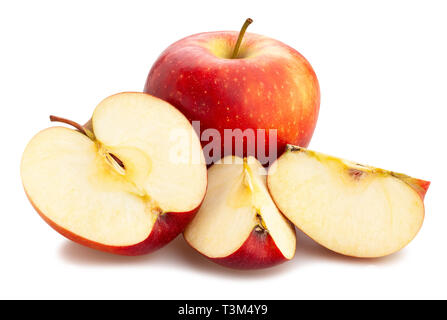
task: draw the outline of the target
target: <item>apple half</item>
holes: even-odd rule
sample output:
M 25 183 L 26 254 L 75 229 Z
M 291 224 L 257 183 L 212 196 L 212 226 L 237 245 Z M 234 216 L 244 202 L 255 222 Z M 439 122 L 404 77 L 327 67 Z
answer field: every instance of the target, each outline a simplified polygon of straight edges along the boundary
M 240 269 L 254 269 L 270 267 L 293 258 L 295 252 L 296 242 L 295 229 L 287 219 L 279 212 L 271 198 L 266 186 L 266 171 L 254 157 L 243 158 L 232 156 L 227 156 L 211 167 L 208 172 L 208 190 L 201 208 L 193 220 L 184 231 L 184 238 L 191 246 L 214 262 L 228 267 Z
M 205 195 L 207 184 L 207 172 L 199 140 L 187 119 L 176 109 L 162 100 L 143 93 L 120 93 L 107 98 L 96 107 L 92 117 L 91 130 L 68 120 L 55 117 L 51 118 L 74 125 L 78 130 L 61 127 L 52 127 L 42 131 L 32 138 L 24 152 L 21 165 L 21 175 L 26 194 L 37 211 L 48 224 L 67 238 L 92 248 L 123 255 L 138 255 L 148 253 L 163 246 L 182 232 L 200 206 Z
M 424 217 L 424 196 L 430 183 L 401 174 L 363 165 L 293 146 L 288 146 L 287 150 L 270 168 L 267 180 L 270 193 L 279 210 L 306 234 L 325 247 L 341 254 L 357 257 L 379 257 L 391 254 L 406 246 L 417 234 L 422 225 Z

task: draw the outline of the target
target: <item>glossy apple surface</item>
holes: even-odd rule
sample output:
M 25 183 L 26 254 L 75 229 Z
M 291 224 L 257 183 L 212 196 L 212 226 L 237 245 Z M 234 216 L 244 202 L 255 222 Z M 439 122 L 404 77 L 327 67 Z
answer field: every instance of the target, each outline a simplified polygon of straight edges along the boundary
M 217 129 L 221 136 L 221 155 L 235 154 L 235 148 L 224 150 L 224 129 L 266 129 L 260 144 L 262 148 L 261 152 L 268 153 L 270 143 L 268 138 L 269 130 L 277 129 L 277 147 L 275 151 L 278 155 L 283 152 L 287 143 L 307 146 L 312 136 L 317 120 L 320 102 L 319 85 L 314 71 L 308 61 L 296 50 L 279 41 L 260 35 L 246 32 L 236 59 L 231 57 L 239 33 L 227 31 L 196 34 L 175 42 L 162 53 L 150 70 L 145 86 L 144 91 L 169 102 L 180 110 L 191 121 L 200 121 L 201 132 L 210 128 Z M 244 145 L 243 156 L 247 156 L 251 149 Z M 206 146 L 208 142 L 202 138 L 206 158 Z M 259 155 L 256 141 L 255 150 L 254 156 Z

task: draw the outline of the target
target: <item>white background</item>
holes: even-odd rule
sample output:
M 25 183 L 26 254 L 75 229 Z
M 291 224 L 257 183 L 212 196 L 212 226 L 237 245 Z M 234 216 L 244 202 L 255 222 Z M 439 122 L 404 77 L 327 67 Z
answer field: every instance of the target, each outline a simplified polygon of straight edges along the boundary
M 447 298 L 447 223 L 446 158 L 447 31 L 446 6 L 444 1 L 277 1 L 227 1 L 72 1 L 1 1 L 0 8 L 0 91 L 2 157 L 0 244 L 0 298 L 138 298 L 157 299 L 182 298 L 287 299 L 310 298 Z M 181 237 L 153 255 L 129 258 L 97 252 L 68 241 L 46 225 L 29 204 L 22 189 L 19 170 L 20 157 L 26 144 L 36 132 L 51 125 L 47 115 L 54 114 L 82 122 L 88 120 L 96 104 L 108 95 L 123 91 L 141 91 L 152 63 L 169 44 L 187 35 L 205 31 L 238 30 L 246 17 L 255 19 L 248 31 L 271 36 L 299 50 L 312 64 L 320 81 L 322 97 L 319 120 L 310 148 L 363 163 L 409 174 L 433 182 L 426 196 L 426 219 L 422 229 L 414 241 L 402 251 L 386 258 L 369 260 L 358 260 L 337 255 L 315 244 L 300 233 L 296 255 L 292 261 L 271 269 L 251 272 L 232 271 L 209 262 L 186 245 Z

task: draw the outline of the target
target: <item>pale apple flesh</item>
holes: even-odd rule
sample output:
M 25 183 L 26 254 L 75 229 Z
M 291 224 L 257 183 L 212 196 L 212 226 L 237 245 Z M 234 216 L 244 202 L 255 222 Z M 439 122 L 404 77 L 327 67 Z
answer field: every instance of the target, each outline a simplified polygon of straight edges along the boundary
M 209 181 L 207 194 L 200 210 L 184 232 L 184 236 L 187 242 L 198 251 L 215 262 L 232 268 L 248 269 L 268 267 L 289 260 L 294 256 L 296 241 L 294 228 L 282 215 L 278 210 L 269 195 L 265 181 L 265 170 L 259 162 L 253 157 L 243 159 L 237 157 L 227 156 L 209 169 Z
M 27 195 L 39 214 L 54 228 L 68 238 L 97 249 L 122 254 L 133 255 L 146 253 L 161 247 L 182 232 L 202 202 L 206 191 L 207 175 L 199 140 L 187 120 L 175 108 L 156 98 L 140 93 L 123 93 L 106 98 L 96 108 L 92 118 L 92 132 L 88 136 L 82 132 L 62 127 L 54 127 L 43 130 L 32 139 L 24 151 L 21 167 L 22 180 Z M 178 130 L 183 130 L 181 135 Z
M 404 247 L 415 237 L 422 225 L 424 218 L 424 209 L 423 198 L 428 187 L 429 182 L 388 171 L 355 163 L 297 147 L 289 146 L 287 150 L 273 165 L 269 171 L 268 179 L 268 188 L 279 210 L 301 230 L 326 248 L 345 255 L 357 257 L 382 257 L 393 253 Z

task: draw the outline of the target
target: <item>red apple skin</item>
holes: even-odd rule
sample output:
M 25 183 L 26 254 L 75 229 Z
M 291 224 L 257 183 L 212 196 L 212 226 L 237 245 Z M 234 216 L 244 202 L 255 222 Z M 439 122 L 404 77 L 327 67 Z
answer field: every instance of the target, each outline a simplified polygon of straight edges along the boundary
M 165 50 L 151 68 L 143 91 L 173 104 L 191 121 L 196 120 L 200 121 L 201 131 L 210 128 L 217 129 L 221 135 L 222 156 L 230 154 L 223 149 L 223 129 L 266 129 L 266 142 L 265 153 L 269 150 L 267 129 L 277 129 L 277 155 L 283 154 L 286 144 L 307 146 L 311 139 L 317 120 L 320 102 L 320 92 L 317 78 L 310 64 L 302 55 L 292 48 L 276 40 L 252 33 L 245 33 L 240 51 L 244 58 L 235 59 L 221 58 L 230 55 L 239 32 L 224 31 L 196 34 L 178 41 Z M 248 155 L 244 145 L 244 156 Z M 209 142 L 202 141 L 203 147 Z M 233 146 L 232 154 L 236 154 Z
M 239 249 L 227 257 L 219 258 L 211 258 L 204 255 L 206 257 L 210 260 L 216 263 L 229 268 L 236 269 L 247 270 L 268 268 L 282 263 L 288 261 L 277 247 L 274 241 L 268 232 L 260 232 L 253 230 L 247 239 Z M 186 242 L 188 242 L 185 237 L 184 238 Z
M 158 217 L 149 236 L 143 241 L 134 245 L 126 246 L 111 246 L 92 241 L 75 234 L 50 220 L 34 203 L 25 191 L 28 198 L 34 208 L 44 221 L 60 234 L 73 241 L 82 245 L 98 250 L 119 255 L 132 256 L 147 254 L 159 249 L 177 237 L 186 227 L 193 218 L 199 209 L 201 204 L 193 210 L 185 213 L 175 212 L 164 213 Z
M 415 190 L 420 196 L 422 200 L 424 200 L 426 193 L 431 183 L 430 181 L 427 181 L 419 179 L 415 179 L 414 183 L 420 188 L 415 188 Z

